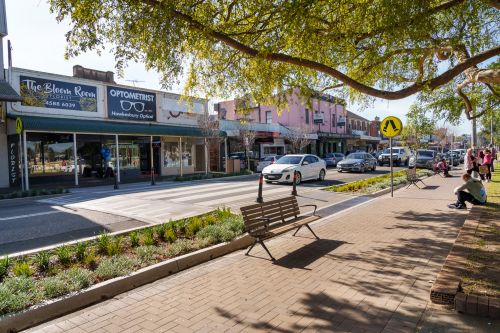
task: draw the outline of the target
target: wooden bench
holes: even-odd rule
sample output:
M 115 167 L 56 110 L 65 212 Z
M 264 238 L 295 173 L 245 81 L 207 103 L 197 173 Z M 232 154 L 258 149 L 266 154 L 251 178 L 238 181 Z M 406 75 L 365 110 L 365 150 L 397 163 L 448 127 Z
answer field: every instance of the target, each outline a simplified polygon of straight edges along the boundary
M 313 231 L 308 224 L 320 218 L 316 213 L 317 205 L 304 205 L 299 207 L 304 207 L 309 206 L 315 208 L 311 216 L 301 216 L 297 200 L 295 196 L 291 196 L 283 198 L 243 207 L 240 208 L 244 221 L 245 229 L 251 236 L 255 238 L 255 242 L 251 245 L 246 254 L 247 256 L 258 242 L 265 249 L 273 261 L 276 261 L 265 245 L 263 241 L 267 239 L 287 232 L 296 228 L 297 229 L 293 235 L 295 236 L 300 229 L 304 226 L 308 228 L 317 240 L 319 238 Z
M 410 184 L 406 187 L 408 188 L 412 185 L 414 185 L 418 188 L 420 189 L 420 187 L 416 184 L 419 182 L 420 182 L 426 186 L 426 185 L 418 176 L 416 172 L 416 168 L 408 168 L 406 171 L 407 180 L 409 183 Z

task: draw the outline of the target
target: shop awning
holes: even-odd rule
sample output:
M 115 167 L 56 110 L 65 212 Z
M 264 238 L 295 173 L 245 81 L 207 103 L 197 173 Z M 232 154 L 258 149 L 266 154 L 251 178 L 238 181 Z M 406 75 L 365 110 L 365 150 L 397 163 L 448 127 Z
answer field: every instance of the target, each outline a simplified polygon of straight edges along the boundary
M 57 132 L 80 133 L 109 134 L 134 135 L 177 136 L 192 137 L 203 137 L 202 131 L 196 127 L 179 126 L 144 123 L 136 123 L 109 121 L 104 119 L 100 120 L 92 120 L 68 118 L 61 118 L 34 116 L 20 116 L 23 122 L 23 128 L 27 131 L 40 131 Z M 8 116 L 13 119 L 18 118 L 12 114 Z M 221 136 L 225 136 L 226 132 L 220 131 Z
M 11 87 L 9 83 L 3 80 L 0 80 L 0 101 L 15 102 L 21 101 L 22 99 L 20 95 Z

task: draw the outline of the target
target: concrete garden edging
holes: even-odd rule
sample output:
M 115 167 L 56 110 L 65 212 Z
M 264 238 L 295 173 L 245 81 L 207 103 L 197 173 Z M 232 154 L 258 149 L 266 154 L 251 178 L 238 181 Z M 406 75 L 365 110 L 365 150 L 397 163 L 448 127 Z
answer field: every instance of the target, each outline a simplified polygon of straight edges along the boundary
M 128 275 L 104 281 L 81 291 L 52 300 L 42 304 L 33 306 L 23 311 L 0 318 L 0 332 L 17 332 L 53 319 L 88 306 L 108 299 L 125 292 L 200 264 L 222 256 L 235 251 L 243 249 L 249 246 L 253 243 L 253 238 L 246 234 L 228 242 L 219 244 L 174 258 L 140 269 Z

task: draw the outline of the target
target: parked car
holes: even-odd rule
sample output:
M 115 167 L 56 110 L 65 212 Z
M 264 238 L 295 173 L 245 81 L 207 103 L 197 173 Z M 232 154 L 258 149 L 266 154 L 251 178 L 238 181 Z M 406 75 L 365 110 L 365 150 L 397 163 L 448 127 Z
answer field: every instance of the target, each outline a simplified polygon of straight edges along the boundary
M 418 149 L 415 153 L 410 159 L 408 167 L 412 167 L 423 168 L 432 170 L 434 164 L 438 162 L 438 157 L 435 151 L 433 150 L 422 149 Z
M 294 171 L 297 171 L 296 184 L 300 184 L 304 180 L 324 180 L 326 173 L 326 162 L 315 155 L 307 154 L 295 154 L 293 155 L 286 155 L 277 160 L 275 163 L 265 167 L 262 171 L 264 178 L 267 183 L 273 182 L 284 183 L 293 183 Z
M 392 157 L 393 163 L 397 166 L 404 165 L 408 165 L 410 154 L 411 156 L 409 148 L 405 147 L 393 147 L 392 150 Z M 390 149 L 386 148 L 378 158 L 378 162 L 379 166 L 390 163 Z
M 326 154 L 324 159 L 326 163 L 327 166 L 331 166 L 336 167 L 338 162 L 344 159 L 345 158 L 344 154 L 340 153 L 330 153 Z
M 451 166 L 458 166 L 460 163 L 460 158 L 457 154 L 450 151 L 444 154 L 445 159 L 446 157 L 447 163 Z
M 367 170 L 375 171 L 376 169 L 377 161 L 371 154 L 367 153 L 353 153 L 348 155 L 345 159 L 341 161 L 337 164 L 338 172 L 347 171 L 355 171 L 363 173 Z
M 262 171 L 265 167 L 275 163 L 278 159 L 282 157 L 284 155 L 274 155 L 272 156 L 267 156 L 263 158 L 261 158 L 259 162 L 257 164 L 256 171 L 258 172 L 262 172 Z
M 454 150 L 449 151 L 454 154 L 458 157 L 459 161 L 459 163 L 464 163 L 465 156 L 466 152 L 466 150 L 462 149 L 458 149 Z

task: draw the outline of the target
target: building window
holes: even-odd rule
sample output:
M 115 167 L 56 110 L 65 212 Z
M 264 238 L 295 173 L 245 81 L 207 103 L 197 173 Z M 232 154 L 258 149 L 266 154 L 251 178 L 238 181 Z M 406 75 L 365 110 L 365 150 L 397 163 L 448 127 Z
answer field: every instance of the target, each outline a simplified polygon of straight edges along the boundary
M 309 110 L 307 109 L 305 109 L 305 123 L 308 124 L 309 124 Z
M 332 113 L 332 117 L 331 121 L 332 127 L 336 127 L 336 117 L 335 112 L 333 115 Z
M 266 124 L 271 124 L 272 122 L 272 112 L 270 111 L 266 111 Z

